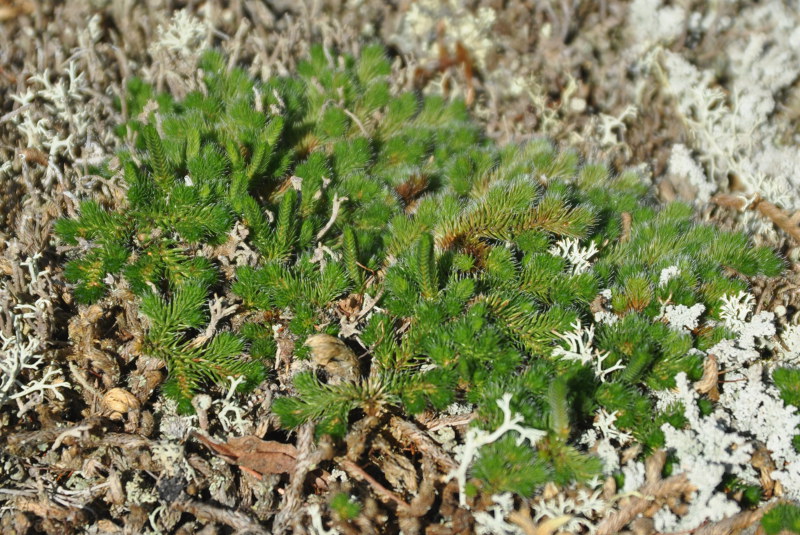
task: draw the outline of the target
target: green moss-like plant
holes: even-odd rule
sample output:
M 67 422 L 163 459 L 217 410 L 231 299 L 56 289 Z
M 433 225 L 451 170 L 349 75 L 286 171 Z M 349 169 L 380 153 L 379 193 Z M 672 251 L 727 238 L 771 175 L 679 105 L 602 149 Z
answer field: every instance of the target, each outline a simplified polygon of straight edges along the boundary
M 352 293 L 381 296 L 377 307 L 362 320 L 360 337 L 365 376 L 356 381 L 331 381 L 307 370 L 294 376 L 292 394 L 275 400 L 272 409 L 289 428 L 314 420 L 318 434 L 343 435 L 357 415 L 414 414 L 466 401 L 476 404 L 476 426 L 492 431 L 504 420 L 495 400 L 511 393 L 511 409 L 546 435 L 531 452 L 510 438 L 492 444 L 473 469 L 482 489 L 531 496 L 543 482 L 585 480 L 599 473 L 601 463 L 576 443 L 599 408 L 617 414 L 616 424 L 651 450 L 664 444 L 660 425 L 675 415 L 657 415 L 646 390 L 674 387 L 673 377 L 681 371 L 698 380 L 703 364 L 689 349 L 710 347 L 723 329 L 674 331 L 661 320 L 662 306 L 703 304 L 711 318 L 716 317 L 720 297 L 747 287 L 726 273 L 776 275 L 783 264 L 769 249 L 751 247 L 744 236 L 696 224 L 689 206 L 677 203 L 659 209 L 648 195 L 648 188 L 634 172 L 613 176 L 602 164 L 581 165 L 575 152 L 559 152 L 546 140 L 497 148 L 471 120 L 463 103 L 409 93 L 389 94 L 389 65 L 380 47 L 367 47 L 360 58 L 333 56 L 317 46 L 295 77 L 256 82 L 212 51 L 201 62 L 206 88 L 178 102 L 159 96 L 159 108 L 146 122 L 130 121 L 126 127 L 137 133 L 137 145 L 120 157 L 128 191 L 127 205 L 110 211 L 87 199 L 78 219 L 59 221 L 56 231 L 66 243 L 88 242 L 94 246 L 66 264 L 78 301 L 89 303 L 105 295 L 107 274 L 121 276 L 135 293 L 150 324 L 144 351 L 167 362 L 170 376 L 164 392 L 190 411 L 191 398 L 205 382 L 244 373 L 252 384 L 264 378 L 263 360 L 274 356 L 273 327 L 279 324 L 300 342 L 323 326 L 336 335 L 335 301 Z M 213 294 L 237 296 L 249 320 L 240 329 L 195 342 L 206 320 L 202 310 Z M 209 250 L 225 242 L 237 222 L 247 229 L 247 243 L 259 257 L 226 280 Z M 594 349 L 606 358 L 596 363 L 564 358 L 566 335 L 592 322 L 599 305 L 611 319 L 595 324 Z M 153 90 L 139 82 L 131 85 L 130 108 L 136 114 Z M 662 271 L 676 267 L 678 275 L 662 283 Z
M 761 520 L 761 526 L 767 535 L 789 534 L 800 534 L 800 507 L 794 504 L 786 503 L 779 503 L 765 513 Z

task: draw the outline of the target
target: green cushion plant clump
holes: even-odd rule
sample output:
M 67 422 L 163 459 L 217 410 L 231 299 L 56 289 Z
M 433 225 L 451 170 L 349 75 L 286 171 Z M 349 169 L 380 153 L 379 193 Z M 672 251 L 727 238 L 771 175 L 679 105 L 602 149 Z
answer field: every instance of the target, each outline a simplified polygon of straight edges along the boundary
M 130 120 L 119 133 L 135 133 L 136 145 L 119 155 L 121 174 L 128 186 L 127 205 L 109 210 L 91 199 L 82 202 L 79 218 L 59 220 L 55 231 L 66 244 L 90 244 L 67 263 L 66 274 L 80 303 L 92 303 L 107 295 L 109 274 L 127 283 L 149 325 L 142 352 L 165 360 L 170 374 L 163 391 L 186 413 L 203 385 L 244 374 L 243 389 L 275 379 L 276 336 L 294 341 L 294 359 L 310 358 L 303 342 L 315 333 L 340 334 L 342 297 L 362 304 L 377 299 L 343 336 L 360 358 L 355 380 L 338 380 L 328 367 L 299 371 L 271 408 L 288 429 L 313 420 L 317 433 L 342 437 L 358 418 L 392 413 L 406 417 L 459 404 L 474 404 L 476 427 L 491 432 L 505 421 L 498 400 L 510 394 L 510 408 L 524 426 L 543 433 L 534 449 L 510 435 L 483 447 L 472 471 L 478 489 L 531 496 L 544 482 L 566 483 L 597 476 L 603 465 L 577 442 L 600 409 L 616 415 L 615 425 L 651 451 L 663 445 L 662 423 L 680 424 L 681 410 L 657 414 L 648 391 L 671 388 L 679 371 L 699 380 L 704 366 L 700 353 L 727 335 L 724 327 L 675 329 L 662 318 L 666 305 L 705 305 L 705 318 L 718 318 L 719 298 L 748 288 L 745 281 L 730 275 L 776 275 L 783 265 L 770 249 L 751 247 L 744 236 L 694 223 L 691 207 L 677 202 L 658 209 L 645 183 L 632 171 L 613 176 L 602 164 L 581 164 L 575 152 L 556 150 L 547 140 L 499 147 L 484 136 L 463 103 L 412 93 L 392 94 L 387 80 L 391 69 L 381 47 L 366 47 L 359 58 L 338 56 L 317 46 L 294 77 L 255 81 L 212 51 L 200 63 L 206 87 L 177 101 L 137 81 L 130 85 L 128 111 L 135 118 L 151 100 L 158 104 L 145 121 Z M 208 320 L 205 310 L 215 293 L 239 300 L 241 322 L 197 342 Z M 213 253 L 237 238 L 255 253 L 246 264 L 226 272 Z

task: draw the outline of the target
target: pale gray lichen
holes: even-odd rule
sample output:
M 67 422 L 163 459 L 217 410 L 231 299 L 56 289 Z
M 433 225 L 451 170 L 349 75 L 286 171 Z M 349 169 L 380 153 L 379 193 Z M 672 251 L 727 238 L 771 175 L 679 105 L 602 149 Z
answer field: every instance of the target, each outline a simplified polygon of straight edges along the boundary
M 475 521 L 475 533 L 479 535 L 524 535 L 525 532 L 517 526 L 508 522 L 507 519 L 508 515 L 514 511 L 514 499 L 512 493 L 505 493 L 500 495 L 496 494 L 491 497 L 493 505 L 489 507 L 487 511 L 476 512 L 473 514 Z
M 49 391 L 59 400 L 64 400 L 63 396 L 59 389 L 72 387 L 69 383 L 62 380 L 58 380 L 61 376 L 59 371 L 51 367 L 46 367 L 43 375 L 39 377 L 34 377 L 45 362 L 45 357 L 41 350 L 41 341 L 33 336 L 25 337 L 22 333 L 22 324 L 18 321 L 20 317 L 11 313 L 14 318 L 15 331 L 13 336 L 5 336 L 0 332 L 0 396 L 0 407 L 11 401 L 17 401 L 19 406 L 18 417 L 23 414 L 34 405 L 40 403 L 43 395 Z M 22 403 L 21 399 L 37 395 L 33 403 Z M 32 377 L 24 378 L 27 374 Z
M 662 424 L 666 447 L 675 452 L 678 459 L 675 473 L 686 473 L 689 480 L 697 489 L 693 494 L 687 513 L 679 518 L 666 507 L 655 515 L 656 528 L 660 531 L 678 531 L 694 529 L 705 521 L 719 521 L 738 512 L 740 507 L 717 489 L 726 473 L 739 472 L 739 468 L 748 464 L 753 450 L 752 444 L 743 436 L 731 429 L 731 418 L 722 408 L 718 408 L 710 415 L 702 416 L 697 405 L 697 394 L 690 385 L 685 373 L 681 372 L 676 377 L 678 400 L 683 404 L 685 416 L 689 425 L 683 429 L 677 429 L 668 423 Z
M 524 427 L 518 424 L 524 420 L 521 415 L 512 413 L 510 408 L 511 394 L 506 393 L 501 399 L 495 401 L 503 413 L 504 419 L 502 424 L 494 431 L 490 433 L 477 428 L 470 428 L 467 432 L 465 444 L 456 455 L 459 465 L 457 469 L 448 475 L 448 479 L 456 478 L 459 488 L 459 503 L 461 507 L 468 508 L 465 492 L 467 473 L 474 460 L 480 455 L 480 447 L 495 442 L 507 433 L 514 432 L 518 433 L 517 444 L 521 446 L 526 440 L 532 448 L 539 440 L 547 435 L 546 431 Z
M 682 331 L 682 332 L 695 330 L 698 326 L 700 317 L 705 310 L 705 306 L 701 303 L 697 303 L 691 307 L 683 305 L 663 305 L 661 316 L 665 319 L 673 330 Z
M 495 11 L 488 7 L 481 7 L 474 11 L 470 9 L 463 0 L 420 0 L 412 4 L 400 23 L 399 30 L 392 40 L 406 53 L 413 52 L 427 60 L 437 59 L 439 55 L 438 44 L 442 41 L 452 52 L 457 42 L 466 47 L 474 57 L 479 67 L 484 68 L 488 56 L 494 45 L 491 33 L 496 17 Z
M 601 351 L 593 347 L 595 329 L 593 324 L 583 327 L 579 319 L 572 323 L 573 331 L 565 333 L 554 333 L 566 343 L 567 347 L 557 347 L 553 349 L 552 355 L 568 361 L 577 362 L 591 367 L 596 375 L 602 382 L 606 381 L 607 376 L 617 370 L 624 369 L 624 365 L 620 361 L 608 368 L 603 367 L 603 362 L 611 356 L 608 351 Z

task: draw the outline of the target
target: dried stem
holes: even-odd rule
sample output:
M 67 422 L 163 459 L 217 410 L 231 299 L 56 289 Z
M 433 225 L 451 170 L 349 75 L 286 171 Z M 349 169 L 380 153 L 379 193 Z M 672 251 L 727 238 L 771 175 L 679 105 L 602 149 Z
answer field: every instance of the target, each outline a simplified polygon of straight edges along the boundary
M 458 465 L 426 432 L 420 429 L 412 423 L 394 415 L 390 420 L 389 424 L 391 429 L 396 432 L 396 436 L 401 442 L 413 444 L 417 451 L 430 458 L 434 461 L 447 473 L 456 470 Z
M 332 449 L 329 442 L 321 442 L 317 448 L 314 447 L 314 424 L 308 423 L 299 428 L 296 447 L 299 453 L 296 462 L 295 469 L 285 493 L 281 509 L 276 516 L 273 525 L 275 534 L 288 533 L 292 528 L 292 522 L 301 520 L 304 516 L 300 514 L 300 510 L 305 500 L 304 485 L 309 472 L 325 459 L 330 459 L 332 455 Z
M 343 112 L 351 118 L 357 125 L 364 136 L 365 137 L 370 138 L 369 134 L 363 124 L 356 115 L 351 112 L 345 108 L 341 108 Z
M 189 499 L 188 500 L 176 501 L 172 505 L 176 510 L 188 513 L 201 520 L 225 525 L 233 528 L 235 532 L 239 534 L 256 535 L 268 535 L 270 532 L 265 529 L 256 521 L 243 513 L 213 506 L 205 503 Z
M 729 194 L 718 194 L 711 198 L 711 202 L 724 207 L 735 209 L 739 211 L 750 210 L 755 210 L 772 221 L 777 226 L 800 243 L 800 227 L 795 217 L 789 217 L 782 209 L 762 198 L 758 193 L 750 200 L 743 197 Z
M 622 233 L 620 238 L 620 242 L 624 243 L 630 240 L 632 224 L 632 215 L 628 212 L 622 212 L 621 217 L 622 229 Z
M 429 431 L 434 431 L 446 427 L 455 427 L 468 425 L 476 416 L 475 412 L 472 412 L 464 414 L 460 414 L 449 416 L 445 416 L 422 423 L 427 427 Z
M 422 462 L 422 479 L 417 496 L 411 501 L 409 515 L 416 517 L 422 517 L 427 514 L 434 502 L 436 497 L 435 480 L 436 471 L 434 462 L 431 458 L 425 457 Z
M 727 535 L 733 533 L 738 533 L 758 522 L 772 505 L 752 511 L 744 511 L 715 523 L 702 526 L 694 531 L 694 535 Z
M 639 489 L 638 493 L 645 497 L 639 498 L 634 498 L 622 509 L 606 517 L 598 527 L 597 535 L 611 535 L 619 532 L 630 522 L 640 514 L 644 512 L 656 501 L 672 496 L 680 495 L 696 489 L 689 481 L 686 474 L 680 474 L 658 482 L 646 484 Z
M 338 197 L 338 194 L 334 193 L 331 216 L 325 226 L 320 230 L 316 236 L 316 240 L 320 240 L 328 231 L 334 224 L 338 216 L 339 211 L 343 202 L 348 200 L 348 197 Z
M 401 508 L 407 511 L 411 509 L 410 505 L 395 493 L 384 486 L 354 462 L 347 459 L 340 459 L 339 463 L 348 474 L 356 479 L 366 481 L 372 488 L 380 499 L 386 503 L 393 501 Z

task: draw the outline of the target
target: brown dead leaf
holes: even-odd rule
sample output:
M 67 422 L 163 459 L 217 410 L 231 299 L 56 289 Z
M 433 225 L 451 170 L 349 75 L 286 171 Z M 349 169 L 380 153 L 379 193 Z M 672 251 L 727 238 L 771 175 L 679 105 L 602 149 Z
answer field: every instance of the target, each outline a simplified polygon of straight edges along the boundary
M 201 442 L 207 446 L 228 463 L 233 464 L 259 477 L 266 474 L 273 474 L 292 473 L 295 468 L 297 453 L 295 446 L 274 441 L 266 441 L 251 435 L 229 439 L 227 443 L 219 442 L 196 432 L 192 434 Z
M 525 535 L 551 535 L 556 532 L 562 526 L 570 521 L 573 517 L 566 515 L 559 516 L 554 518 L 550 518 L 538 523 L 533 520 L 530 514 L 530 510 L 526 508 L 522 508 L 524 509 L 513 511 L 509 514 L 508 519 L 513 523 L 520 527 L 524 531 Z
M 24 157 L 25 161 L 36 164 L 43 167 L 47 167 L 49 162 L 47 154 L 40 150 L 35 148 L 27 148 L 20 151 L 21 156 Z
M 364 299 L 362 294 L 351 294 L 346 297 L 338 301 L 337 306 L 340 312 L 349 319 L 357 317 L 361 309 Z
M 695 390 L 702 394 L 708 394 L 708 397 L 713 401 L 719 400 L 719 392 L 718 388 L 719 378 L 719 368 L 716 357 L 712 354 L 709 354 L 703 365 L 704 372 L 702 378 L 697 382 L 694 385 Z
M 415 204 L 415 202 L 420 195 L 427 189 L 430 184 L 430 180 L 428 175 L 424 173 L 413 173 L 402 183 L 395 187 L 395 191 L 403 200 L 407 209 Z
M 28 1 L 0 0 L 0 22 L 15 19 L 20 16 L 29 14 L 34 12 L 35 7 L 33 2 Z

